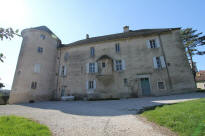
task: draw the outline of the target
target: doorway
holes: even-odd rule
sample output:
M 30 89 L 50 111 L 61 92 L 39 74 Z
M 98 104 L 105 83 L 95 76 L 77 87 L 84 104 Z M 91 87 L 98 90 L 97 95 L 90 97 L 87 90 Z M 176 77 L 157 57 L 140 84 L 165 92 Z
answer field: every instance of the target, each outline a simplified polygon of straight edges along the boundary
M 149 78 L 142 78 L 140 79 L 141 83 L 142 95 L 145 96 L 150 96 L 151 95 L 151 91 L 150 87 Z

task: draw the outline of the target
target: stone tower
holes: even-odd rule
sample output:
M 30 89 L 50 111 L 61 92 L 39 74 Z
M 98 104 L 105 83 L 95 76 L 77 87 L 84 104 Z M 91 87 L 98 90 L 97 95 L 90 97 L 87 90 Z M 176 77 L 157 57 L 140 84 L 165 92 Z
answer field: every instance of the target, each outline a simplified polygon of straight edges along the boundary
M 38 27 L 25 29 L 21 32 L 23 39 L 20 52 L 18 59 L 11 92 L 10 96 L 9 103 L 20 103 L 45 100 L 48 100 L 52 98 L 56 87 L 55 76 L 56 78 L 56 67 L 57 51 L 57 47 L 61 44 L 60 40 L 56 37 L 54 33 L 45 26 Z

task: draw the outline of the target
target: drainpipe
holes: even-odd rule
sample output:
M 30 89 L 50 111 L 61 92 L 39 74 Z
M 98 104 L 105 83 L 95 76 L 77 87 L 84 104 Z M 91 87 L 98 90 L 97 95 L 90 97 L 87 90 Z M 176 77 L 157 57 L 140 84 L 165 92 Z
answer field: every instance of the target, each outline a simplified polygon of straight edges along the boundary
M 164 50 L 163 45 L 160 34 L 158 35 L 159 39 L 159 40 L 161 47 L 162 51 L 161 49 L 162 53 L 162 54 L 164 57 L 166 68 L 168 79 L 169 84 L 169 88 L 172 89 L 173 87 L 172 82 L 170 76 L 169 69 L 168 68 L 167 61 Z

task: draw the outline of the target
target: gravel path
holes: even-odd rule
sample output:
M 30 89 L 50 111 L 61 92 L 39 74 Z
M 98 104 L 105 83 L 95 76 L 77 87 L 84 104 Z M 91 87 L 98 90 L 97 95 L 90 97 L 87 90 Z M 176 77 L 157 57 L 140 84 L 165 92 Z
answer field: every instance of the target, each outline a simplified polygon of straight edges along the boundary
M 174 95 L 170 96 L 156 97 L 138 98 L 128 99 L 109 101 L 72 101 L 64 102 L 60 101 L 56 102 L 40 102 L 31 104 L 15 105 L 4 105 L 0 106 L 0 115 L 9 115 L 9 114 L 22 116 L 26 117 L 31 118 L 40 122 L 47 125 L 52 131 L 54 136 L 160 136 L 175 135 L 168 130 L 143 120 L 140 116 L 136 115 L 136 111 L 144 107 L 158 105 L 168 103 L 173 103 L 195 99 L 205 97 L 205 93 L 189 93 L 191 94 Z

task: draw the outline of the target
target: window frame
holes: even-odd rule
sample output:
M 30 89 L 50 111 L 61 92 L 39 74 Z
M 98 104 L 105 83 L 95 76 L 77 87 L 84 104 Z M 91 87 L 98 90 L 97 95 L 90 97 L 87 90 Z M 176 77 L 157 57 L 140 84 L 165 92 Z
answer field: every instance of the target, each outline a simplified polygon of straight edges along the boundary
M 93 57 L 95 56 L 95 48 L 94 47 L 90 47 L 90 56 Z
M 149 39 L 150 48 L 157 48 L 157 44 L 155 39 L 151 39 L 150 41 Z
M 40 45 L 37 49 L 38 54 L 39 53 L 43 53 L 43 47 L 40 47 Z
M 88 89 L 94 89 L 94 80 L 89 80 L 88 83 Z
M 94 63 L 89 63 L 89 73 L 95 73 L 95 63 L 93 62 Z
M 115 45 L 115 52 L 118 53 L 120 52 L 120 45 L 121 44 L 117 43 Z
M 165 90 L 166 89 L 165 82 L 163 81 L 158 81 L 157 84 L 158 89 L 161 90 Z M 159 87 L 163 85 L 163 88 Z M 161 85 L 158 83 L 163 83 Z
M 32 81 L 31 85 L 31 89 L 36 89 L 37 87 L 37 82 L 36 81 Z
M 122 60 L 115 60 L 115 63 L 116 71 L 122 71 L 123 70 L 122 65 Z

